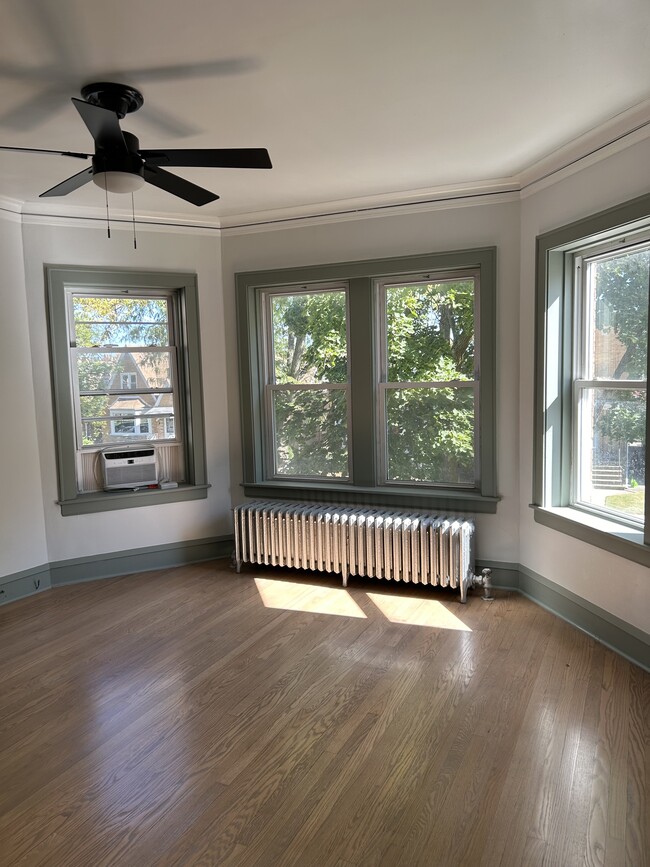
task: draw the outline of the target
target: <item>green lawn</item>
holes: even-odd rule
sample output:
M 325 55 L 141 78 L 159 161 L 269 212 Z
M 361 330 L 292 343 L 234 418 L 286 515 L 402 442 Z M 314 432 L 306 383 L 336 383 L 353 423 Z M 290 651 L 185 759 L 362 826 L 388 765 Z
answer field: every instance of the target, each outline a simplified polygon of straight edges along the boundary
M 644 488 L 638 488 L 631 491 L 606 497 L 605 502 L 606 507 L 631 515 L 644 515 Z

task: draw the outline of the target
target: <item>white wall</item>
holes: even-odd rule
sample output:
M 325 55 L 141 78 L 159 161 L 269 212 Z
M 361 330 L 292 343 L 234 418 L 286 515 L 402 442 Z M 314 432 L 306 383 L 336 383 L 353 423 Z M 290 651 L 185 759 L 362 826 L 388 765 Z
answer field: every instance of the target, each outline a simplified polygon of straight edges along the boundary
M 520 428 L 520 563 L 639 628 L 650 631 L 650 574 L 646 568 L 535 523 L 532 510 L 526 505 L 531 501 L 532 479 L 534 344 L 535 241 L 537 235 L 650 192 L 650 138 L 623 151 L 569 176 L 523 200 L 521 208 L 521 229 Z
M 0 500 L 0 577 L 45 564 L 48 560 L 45 532 L 31 356 L 24 277 L 20 217 L 0 212 L 0 332 L 0 389 L 3 421 L 0 425 L 0 482 L 2 489 Z
M 519 202 L 513 201 L 446 208 L 437 211 L 357 219 L 334 223 L 243 233 L 224 231 L 222 242 L 228 378 L 228 399 L 230 410 L 231 471 L 235 496 L 242 479 L 242 473 L 233 274 L 244 271 L 367 259 L 496 245 L 498 249 L 497 348 L 497 399 L 498 485 L 501 498 L 496 515 L 478 515 L 478 557 L 506 562 L 518 562 L 518 364 L 519 268 Z
M 42 495 L 48 559 L 52 561 L 223 535 L 230 532 L 229 454 L 223 330 L 223 308 L 219 233 L 205 231 L 189 233 L 141 227 L 138 232 L 138 250 L 134 250 L 131 230 L 112 226 L 110 241 L 103 224 L 51 225 L 28 221 L 23 228 L 26 296 L 32 351 L 37 431 L 41 457 Z M 62 517 L 57 504 L 57 482 L 46 321 L 44 264 L 110 267 L 168 271 L 189 271 L 197 274 L 202 335 L 202 357 L 208 478 L 212 486 L 207 499 L 86 515 Z

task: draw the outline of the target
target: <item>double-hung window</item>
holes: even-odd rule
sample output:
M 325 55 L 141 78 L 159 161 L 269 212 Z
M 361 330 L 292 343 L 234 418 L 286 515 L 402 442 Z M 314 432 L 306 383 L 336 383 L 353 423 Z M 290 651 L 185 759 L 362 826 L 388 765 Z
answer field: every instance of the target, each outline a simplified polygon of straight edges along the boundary
M 196 278 L 186 274 L 127 272 L 84 268 L 73 269 L 47 268 L 49 321 L 60 505 L 64 515 L 205 497 L 207 488 L 202 409 L 198 305 Z M 179 483 L 176 489 L 136 492 L 105 493 L 102 489 L 99 452 L 106 447 L 129 447 L 144 442 L 157 448 L 159 478 Z
M 496 507 L 494 405 L 495 250 L 491 248 L 476 250 L 237 275 L 244 484 L 246 494 L 384 504 L 493 512 Z
M 650 271 L 650 195 L 538 238 L 538 273 L 535 486 L 536 520 L 637 561 L 650 564 L 650 535 L 646 478 L 648 338 Z

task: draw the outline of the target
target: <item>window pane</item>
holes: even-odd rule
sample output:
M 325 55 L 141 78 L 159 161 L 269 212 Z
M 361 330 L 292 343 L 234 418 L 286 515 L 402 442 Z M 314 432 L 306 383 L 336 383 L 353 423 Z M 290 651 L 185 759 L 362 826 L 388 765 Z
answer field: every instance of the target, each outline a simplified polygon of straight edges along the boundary
M 645 474 L 645 423 L 647 398 L 645 389 L 631 390 L 595 388 L 581 390 L 579 407 L 580 435 L 580 466 L 578 484 L 578 498 L 580 502 L 609 509 L 624 515 L 643 519 Z
M 273 407 L 275 426 L 275 455 L 276 473 L 280 475 L 337 477 L 342 478 L 348 477 L 347 406 L 347 398 L 345 390 L 311 389 L 302 391 L 285 391 L 277 390 L 273 392 Z
M 77 352 L 76 359 L 80 393 L 89 391 L 158 388 L 170 388 L 172 384 L 172 367 L 171 352 L 158 350 L 140 353 L 134 352 L 125 352 L 119 353 L 97 350 Z
M 270 298 L 272 327 L 274 381 L 279 384 L 292 383 L 314 384 L 347 382 L 346 292 L 342 290 L 276 295 Z
M 433 382 L 474 379 L 474 279 L 459 280 L 386 287 L 387 377 L 388 382 Z
M 474 457 L 474 394 L 472 388 L 391 388 L 386 390 L 386 416 L 388 463 L 388 479 L 394 481 L 398 480 L 450 484 L 473 484 L 475 480 Z
M 80 408 L 82 422 L 96 417 L 148 415 L 155 414 L 164 415 L 173 413 L 174 397 L 172 393 L 167 392 L 163 393 L 154 393 L 121 395 L 85 395 L 80 397 Z
M 139 440 L 174 440 L 174 435 L 166 426 L 167 416 L 161 416 L 147 415 L 115 416 L 109 419 L 89 421 L 85 419 L 82 423 L 82 447 L 101 447 L 113 444 L 137 442 Z
M 156 298 L 138 298 L 101 296 L 87 297 L 73 296 L 73 311 L 75 339 L 78 347 L 105 346 L 169 346 L 168 305 L 166 299 Z
M 646 249 L 592 262 L 587 265 L 587 290 L 590 296 L 588 308 L 593 310 L 592 320 L 589 326 L 591 350 L 588 378 L 625 379 L 645 379 L 648 342 L 648 298 L 650 279 L 650 251 Z

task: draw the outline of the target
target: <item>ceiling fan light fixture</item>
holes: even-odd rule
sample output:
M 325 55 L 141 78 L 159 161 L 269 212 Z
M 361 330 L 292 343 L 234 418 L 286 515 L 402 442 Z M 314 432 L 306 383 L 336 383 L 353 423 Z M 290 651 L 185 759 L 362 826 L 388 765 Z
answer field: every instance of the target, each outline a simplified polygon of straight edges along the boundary
M 105 172 L 96 172 L 93 176 L 93 182 L 102 189 L 108 190 L 108 192 L 121 194 L 134 192 L 140 189 L 144 185 L 145 181 L 141 175 L 128 172 L 118 171 L 107 171 Z

